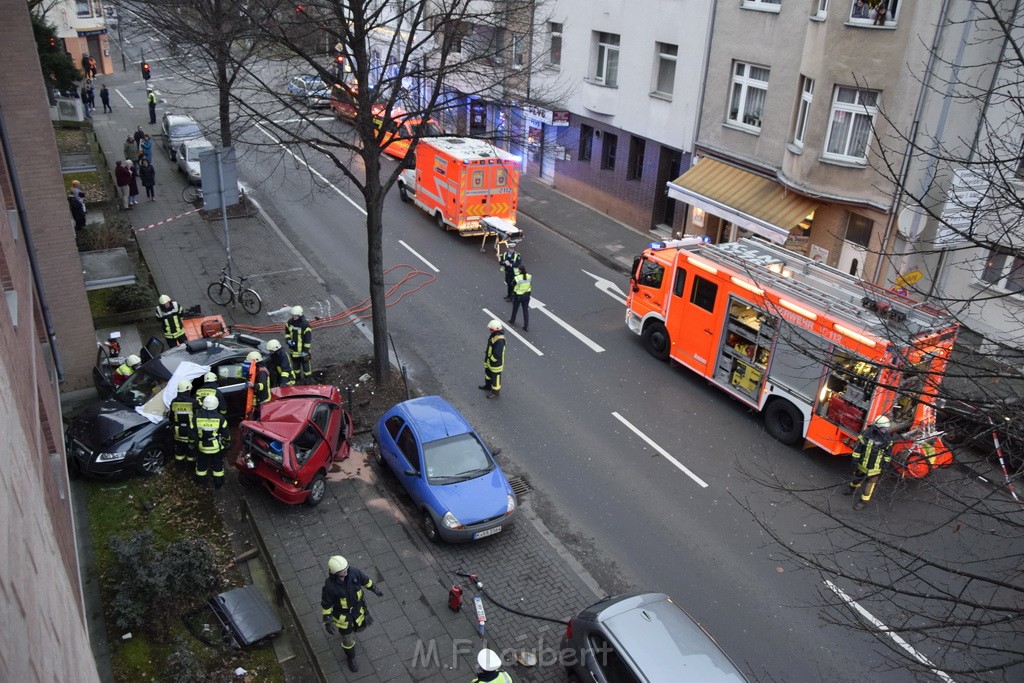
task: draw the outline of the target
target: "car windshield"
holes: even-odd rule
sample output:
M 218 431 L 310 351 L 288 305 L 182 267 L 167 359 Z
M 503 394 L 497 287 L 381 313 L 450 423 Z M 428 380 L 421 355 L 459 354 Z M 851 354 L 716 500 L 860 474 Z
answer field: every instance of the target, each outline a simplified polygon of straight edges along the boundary
M 170 133 L 172 137 L 178 137 L 176 138 L 187 137 L 200 136 L 201 132 L 197 124 L 191 122 L 189 123 L 183 123 L 172 125 L 170 128 Z
M 473 434 L 468 433 L 424 443 L 423 448 L 424 461 L 428 482 L 438 484 L 456 483 L 484 475 L 495 467 L 483 446 Z
M 129 407 L 135 407 L 144 405 L 155 395 L 163 390 L 167 382 L 167 378 L 155 375 L 144 367 L 134 373 L 115 391 L 114 396 L 121 403 Z

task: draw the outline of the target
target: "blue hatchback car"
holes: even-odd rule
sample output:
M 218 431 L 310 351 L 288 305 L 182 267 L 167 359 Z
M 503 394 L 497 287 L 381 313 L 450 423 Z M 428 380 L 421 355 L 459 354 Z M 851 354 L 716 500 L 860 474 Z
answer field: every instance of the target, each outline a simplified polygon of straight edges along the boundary
M 394 406 L 379 419 L 373 429 L 378 461 L 392 471 L 406 490 L 420 514 L 423 531 L 432 542 L 459 542 L 476 540 L 496 534 L 510 526 L 518 509 L 518 501 L 507 479 L 478 435 L 461 414 L 442 397 L 428 396 L 405 401 Z

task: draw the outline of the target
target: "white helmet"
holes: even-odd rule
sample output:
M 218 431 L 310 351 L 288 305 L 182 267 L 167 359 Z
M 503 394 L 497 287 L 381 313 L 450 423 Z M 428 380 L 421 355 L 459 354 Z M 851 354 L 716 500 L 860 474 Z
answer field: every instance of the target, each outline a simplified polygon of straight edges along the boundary
M 330 574 L 335 574 L 348 568 L 349 564 L 346 558 L 339 555 L 329 557 L 328 566 Z
M 127 357 L 126 363 L 129 367 L 133 367 L 140 364 L 142 362 L 140 357 L 136 355 L 132 354 Z
M 891 421 L 887 416 L 881 415 L 874 420 L 874 425 L 879 428 L 884 429 L 888 429 L 891 425 Z
M 500 669 L 502 662 L 500 657 L 497 653 L 490 649 L 482 649 L 478 654 L 477 660 L 478 664 L 483 671 L 490 672 L 494 672 Z
M 503 325 L 501 321 L 496 319 L 492 319 L 488 324 L 488 329 L 492 331 L 499 331 L 503 330 Z
M 290 312 L 292 316 L 302 316 L 304 312 L 303 308 L 298 305 L 292 307 Z
M 171 298 L 167 295 L 160 295 L 158 301 L 159 305 L 165 305 L 171 302 Z
M 202 405 L 203 409 L 210 410 L 217 410 L 219 406 L 219 402 L 218 398 L 214 395 L 206 395 L 202 401 Z
M 204 376 L 204 382 L 216 382 L 218 378 L 217 377 L 216 373 L 212 372 L 207 372 Z
M 263 358 L 261 353 L 257 351 L 252 351 L 246 356 L 246 360 L 252 362 L 260 362 Z
M 267 350 L 271 352 L 275 352 L 281 348 L 281 344 L 279 340 L 275 339 L 271 339 L 273 340 L 268 341 L 266 345 Z
M 178 382 L 177 388 L 178 392 L 186 392 L 191 391 L 192 386 L 191 381 L 187 380 L 188 379 L 184 379 Z

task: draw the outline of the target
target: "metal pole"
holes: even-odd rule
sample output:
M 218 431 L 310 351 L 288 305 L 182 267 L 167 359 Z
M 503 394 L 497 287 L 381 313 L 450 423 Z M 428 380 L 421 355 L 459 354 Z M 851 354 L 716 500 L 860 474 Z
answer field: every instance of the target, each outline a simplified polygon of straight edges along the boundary
M 126 57 L 124 49 L 123 36 L 119 16 L 117 29 L 118 31 L 118 46 L 121 54 L 122 62 L 122 68 L 123 72 L 127 73 Z
M 224 185 L 224 181 L 222 167 L 222 148 L 215 148 L 218 181 L 218 185 L 220 189 L 220 206 L 222 213 L 223 228 L 227 255 L 227 275 L 232 278 L 232 263 L 231 248 L 226 211 L 227 211 L 225 195 L 227 190 Z

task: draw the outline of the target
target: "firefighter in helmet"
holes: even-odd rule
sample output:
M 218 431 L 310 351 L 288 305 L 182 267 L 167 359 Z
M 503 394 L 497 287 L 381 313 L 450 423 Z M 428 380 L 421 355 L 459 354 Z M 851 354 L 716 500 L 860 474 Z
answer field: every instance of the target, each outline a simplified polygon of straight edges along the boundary
M 861 510 L 869 503 L 884 467 L 890 463 L 892 452 L 893 440 L 890 434 L 891 422 L 889 418 L 883 415 L 876 418 L 856 439 L 851 456 L 855 465 L 854 479 L 850 482 L 847 494 L 858 493 L 854 505 L 854 510 Z
M 185 341 L 185 331 L 182 316 L 182 311 L 177 302 L 172 300 L 168 295 L 161 295 L 158 300 L 158 305 L 156 309 L 156 315 L 162 326 L 164 338 L 168 348 L 173 348 Z
M 134 354 L 128 356 L 123 363 L 116 368 L 112 375 L 112 381 L 115 388 L 120 386 L 141 366 L 141 358 Z
M 169 408 L 171 417 L 174 458 L 176 462 L 194 462 L 196 458 L 195 453 L 195 407 L 191 393 L 192 386 L 190 380 L 181 380 L 177 386 L 177 393 Z
M 354 672 L 358 671 L 354 650 L 355 644 L 355 632 L 360 631 L 367 627 L 372 621 L 367 610 L 362 588 L 369 589 L 379 597 L 383 597 L 383 592 L 375 586 L 373 581 L 356 567 L 351 567 L 346 559 L 338 554 L 329 558 L 328 564 L 329 574 L 322 589 L 321 604 L 323 621 L 328 635 L 341 634 L 342 648 L 346 656 L 350 670 Z
M 286 324 L 285 333 L 291 363 L 297 380 L 308 380 L 311 375 L 311 329 L 304 315 L 303 307 L 297 305 L 291 308 L 291 317 Z
M 216 373 L 212 372 L 208 372 L 204 375 L 202 384 L 194 393 L 197 406 L 197 410 L 202 407 L 202 401 L 207 396 L 215 396 L 218 400 L 219 405 L 218 409 L 222 416 L 227 416 L 227 404 L 221 391 L 218 386 L 218 378 Z
M 261 406 L 271 400 L 271 378 L 270 373 L 265 364 L 262 354 L 258 351 L 252 351 L 246 356 L 246 361 L 252 364 L 249 374 L 250 394 L 250 399 L 247 403 L 247 412 L 246 419 L 259 420 Z
M 195 422 L 197 437 L 197 454 L 195 474 L 198 481 L 203 482 L 208 475 L 212 475 L 215 489 L 222 488 L 224 481 L 224 461 L 223 452 L 229 444 L 230 436 L 227 419 L 219 412 L 219 402 L 216 396 L 208 395 L 202 401 L 202 407 L 195 416 Z
M 484 648 L 478 653 L 477 660 L 480 671 L 470 683 L 513 683 L 513 680 L 509 674 L 502 670 L 502 659 L 494 650 Z
M 295 383 L 295 379 L 289 356 L 285 353 L 279 340 L 272 339 L 267 342 L 266 348 L 271 353 L 266 362 L 270 374 L 272 386 L 293 386 Z
M 488 323 L 489 335 L 485 352 L 485 383 L 478 388 L 489 391 L 487 398 L 493 398 L 498 396 L 501 388 L 501 376 L 503 369 L 505 350 L 505 338 L 503 334 L 503 324 L 495 318 Z

